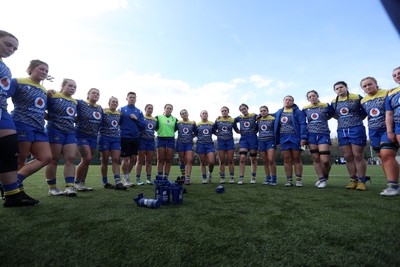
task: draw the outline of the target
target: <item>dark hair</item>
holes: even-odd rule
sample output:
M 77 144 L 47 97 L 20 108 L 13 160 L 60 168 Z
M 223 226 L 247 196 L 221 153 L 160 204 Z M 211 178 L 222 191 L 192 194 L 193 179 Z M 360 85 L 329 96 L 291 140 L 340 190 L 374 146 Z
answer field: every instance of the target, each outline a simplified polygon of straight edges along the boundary
M 6 31 L 2 30 L 0 30 L 0 38 L 5 37 L 11 37 L 18 41 L 18 39 L 12 34 Z
M 312 90 L 311 90 L 306 93 L 306 97 L 308 100 L 308 95 L 309 93 L 313 93 L 317 95 L 318 98 L 319 96 L 320 95 L 316 92 L 318 91 Z
M 136 96 L 136 93 L 134 92 L 128 92 L 127 95 L 127 97 L 132 94 Z
M 292 98 L 293 102 L 294 101 L 294 97 L 290 95 L 286 95 L 284 98 L 284 99 L 288 97 Z
M 249 109 L 248 105 L 243 103 L 239 106 L 239 112 L 242 106 L 243 106 L 247 108 L 248 109 Z
M 346 82 L 342 81 L 340 81 L 336 82 L 333 86 L 334 91 L 336 89 L 334 88 L 338 85 L 342 85 L 346 87 L 347 95 L 347 100 L 349 100 L 349 95 L 348 86 Z M 336 98 L 335 108 L 334 109 L 336 113 L 338 102 L 339 96 L 338 94 Z
M 145 109 L 145 110 L 150 106 L 154 107 L 153 106 L 152 104 L 146 104 Z
M 336 82 L 333 86 L 334 91 L 336 86 L 342 84 L 340 85 L 344 85 L 347 89 L 348 87 L 348 86 L 346 82 L 342 81 L 337 81 L 339 82 Z
M 269 111 L 268 107 L 264 105 L 262 106 L 258 109 L 264 108 L 268 111 Z

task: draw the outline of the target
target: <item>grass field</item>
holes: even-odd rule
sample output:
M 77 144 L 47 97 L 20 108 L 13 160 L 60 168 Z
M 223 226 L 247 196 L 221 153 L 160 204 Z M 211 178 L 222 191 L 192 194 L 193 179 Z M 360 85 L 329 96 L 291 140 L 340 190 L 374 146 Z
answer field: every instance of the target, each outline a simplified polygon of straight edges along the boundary
M 27 180 L 25 186 L 28 193 L 41 201 L 38 206 L 8 209 L 0 208 L 1 241 L 0 254 L 0 266 L 299 266 L 400 266 L 400 197 L 386 198 L 378 195 L 386 185 L 380 166 L 368 166 L 368 173 L 372 178 L 372 184 L 368 184 L 368 190 L 364 192 L 343 189 L 348 182 L 345 166 L 333 166 L 327 189 L 318 189 L 313 185 L 316 179 L 312 166 L 304 166 L 304 188 L 284 188 L 283 168 L 278 166 L 278 185 L 274 187 L 261 185 L 262 177 L 255 186 L 248 183 L 241 185 L 225 185 L 225 194 L 216 194 L 217 178 L 213 184 L 201 185 L 198 167 L 194 167 L 193 184 L 188 186 L 183 205 L 170 205 L 155 209 L 137 207 L 133 200 L 142 191 L 147 198 L 154 198 L 154 186 L 137 186 L 122 192 L 102 189 L 99 166 L 92 166 L 86 183 L 95 188 L 93 192 L 79 193 L 77 198 L 48 197 L 42 171 Z M 178 167 L 173 167 L 173 179 L 178 175 Z M 58 183 L 62 187 L 62 178 Z

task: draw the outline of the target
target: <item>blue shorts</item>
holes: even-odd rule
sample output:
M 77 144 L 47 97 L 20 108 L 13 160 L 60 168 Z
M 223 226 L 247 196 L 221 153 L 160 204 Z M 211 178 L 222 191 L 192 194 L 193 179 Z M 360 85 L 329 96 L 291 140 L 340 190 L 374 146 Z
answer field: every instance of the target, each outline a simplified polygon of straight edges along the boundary
M 140 151 L 155 151 L 155 143 L 154 139 L 140 139 L 139 150 Z
M 18 141 L 37 142 L 48 142 L 49 140 L 47 135 L 45 131 L 34 128 L 24 123 L 18 122 L 14 122 L 17 130 Z
M 234 140 L 232 139 L 227 140 L 223 140 L 217 139 L 217 150 L 226 151 L 233 150 L 235 149 Z
M 199 154 L 206 154 L 210 153 L 215 152 L 214 145 L 214 143 L 205 144 L 199 143 L 197 143 L 196 153 Z
M 240 138 L 239 144 L 240 148 L 244 148 L 250 150 L 257 150 L 258 140 L 257 135 L 242 135 Z
M 386 136 L 386 129 L 375 130 L 373 129 L 369 129 L 369 132 L 370 144 L 374 149 L 380 147 L 380 142 L 381 144 L 382 138 L 385 134 Z
M 270 149 L 276 149 L 275 140 L 259 140 L 258 143 L 258 151 L 263 152 L 264 152 Z
M 157 137 L 157 148 L 165 148 L 174 149 L 175 147 L 175 142 L 174 137 Z
M 98 141 L 98 150 L 101 151 L 122 150 L 121 149 L 121 139 L 118 137 L 99 136 Z
M 351 128 L 349 128 L 337 129 L 338 138 L 339 144 L 339 146 L 342 146 L 351 144 L 361 146 L 366 146 L 366 133 L 364 125 L 359 125 L 361 126 L 355 126 Z
M 302 151 L 300 144 L 301 144 L 301 140 L 300 137 L 295 134 L 281 134 L 280 137 L 280 149 L 281 151 L 292 150 Z
M 46 130 L 49 139 L 49 143 L 54 143 L 63 145 L 72 144 L 76 144 L 77 142 L 75 133 L 64 133 L 50 127 L 46 129 Z
M 320 145 L 324 144 L 331 145 L 331 139 L 329 134 L 310 133 L 309 133 L 308 138 L 308 144 L 316 145 Z
M 96 149 L 97 147 L 97 137 L 88 136 L 80 133 L 78 134 L 77 132 L 76 137 L 78 146 L 82 146 L 85 145 L 89 146 L 92 149 Z
M 8 110 L 0 109 L 0 129 L 16 129 L 13 121 L 10 114 L 6 111 Z
M 183 152 L 192 151 L 193 149 L 193 143 L 182 143 L 178 141 L 177 140 L 176 147 L 176 152 Z

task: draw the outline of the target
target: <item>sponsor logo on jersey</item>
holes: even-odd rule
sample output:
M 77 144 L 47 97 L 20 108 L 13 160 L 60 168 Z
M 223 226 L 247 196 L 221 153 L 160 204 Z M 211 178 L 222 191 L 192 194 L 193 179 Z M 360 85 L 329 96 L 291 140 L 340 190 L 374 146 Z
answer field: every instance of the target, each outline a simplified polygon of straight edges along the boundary
M 348 115 L 349 113 L 349 109 L 345 107 L 340 109 L 340 114 L 343 115 Z
M 66 113 L 70 116 L 74 116 L 75 115 L 75 111 L 74 108 L 70 107 L 67 107 L 66 109 Z
M 93 116 L 96 120 L 100 120 L 101 119 L 101 115 L 100 112 L 96 111 L 93 112 Z
M 319 118 L 320 115 L 317 113 L 312 113 L 311 115 L 311 119 L 314 120 L 320 119 Z
M 6 91 L 8 91 L 10 87 L 10 79 L 8 77 L 4 77 L 0 79 L 0 85 L 1 89 L 2 89 Z
M 380 110 L 376 108 L 372 108 L 369 113 L 369 114 L 371 117 L 375 117 L 380 115 Z
M 151 123 L 150 122 L 147 126 L 148 129 L 153 129 L 154 127 L 155 126 Z
M 204 129 L 203 132 L 203 134 L 207 135 L 208 133 L 209 135 L 209 130 L 208 129 Z
M 116 128 L 118 125 L 118 124 L 117 120 L 112 120 L 111 125 Z
M 189 129 L 185 127 L 186 128 L 183 128 L 182 132 L 186 134 L 189 133 Z
M 281 123 L 285 123 L 283 124 L 287 123 L 288 119 L 289 118 L 285 116 L 281 118 Z
M 266 131 L 267 129 L 267 125 L 262 125 L 261 128 L 262 131 Z
M 243 126 L 247 128 L 250 127 L 250 122 L 246 121 L 246 123 L 245 121 L 243 125 L 245 125 Z
M 220 129 L 224 132 L 228 131 L 228 127 L 226 126 L 224 126 Z
M 35 106 L 36 107 L 41 109 L 45 107 L 45 102 L 43 98 L 39 97 L 37 97 L 34 102 Z

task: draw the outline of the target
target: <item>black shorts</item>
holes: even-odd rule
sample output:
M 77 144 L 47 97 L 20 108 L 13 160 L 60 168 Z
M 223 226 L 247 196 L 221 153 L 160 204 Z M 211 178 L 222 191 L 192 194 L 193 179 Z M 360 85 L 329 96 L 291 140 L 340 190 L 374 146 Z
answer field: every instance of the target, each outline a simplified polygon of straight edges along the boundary
M 138 151 L 140 142 L 140 139 L 138 138 L 121 138 L 121 157 L 128 157 L 134 155 L 138 155 Z

